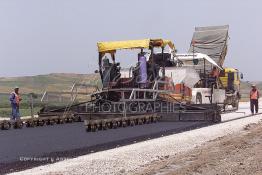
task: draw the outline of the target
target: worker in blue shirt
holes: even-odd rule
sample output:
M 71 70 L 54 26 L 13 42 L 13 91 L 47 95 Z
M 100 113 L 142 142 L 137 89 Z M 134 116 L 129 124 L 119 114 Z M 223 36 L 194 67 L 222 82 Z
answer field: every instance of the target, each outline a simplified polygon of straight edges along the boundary
M 20 98 L 19 91 L 19 87 L 15 87 L 14 89 L 14 93 L 13 91 L 10 95 L 9 101 L 10 99 L 12 111 L 11 117 L 11 120 L 19 120 L 20 118 L 19 108 L 20 102 L 22 99 Z

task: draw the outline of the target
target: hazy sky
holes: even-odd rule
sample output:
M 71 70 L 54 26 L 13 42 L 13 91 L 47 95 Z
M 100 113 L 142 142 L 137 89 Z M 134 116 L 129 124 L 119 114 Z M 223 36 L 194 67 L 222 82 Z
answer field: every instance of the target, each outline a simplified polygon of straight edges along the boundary
M 262 0 L 251 0 L 247 1 L 241 0 L 156 0 L 80 0 L 0 0 L 0 76 L 17 76 L 42 74 L 58 72 L 87 73 L 93 72 L 97 67 L 97 52 L 96 43 L 99 41 L 150 38 L 164 38 L 173 40 L 179 52 L 185 52 L 188 50 L 195 26 L 223 25 L 230 24 L 230 37 L 228 54 L 226 60 L 226 66 L 239 68 L 244 74 L 246 80 L 262 80 L 260 70 L 262 70 L 262 19 Z M 130 60 L 126 61 L 124 57 L 118 60 L 126 63 L 131 63 L 135 60 Z

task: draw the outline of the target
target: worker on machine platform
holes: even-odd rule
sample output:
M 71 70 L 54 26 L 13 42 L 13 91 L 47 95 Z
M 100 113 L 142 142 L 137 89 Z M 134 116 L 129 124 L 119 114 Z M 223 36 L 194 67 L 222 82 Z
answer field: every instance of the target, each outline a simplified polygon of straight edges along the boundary
M 252 88 L 250 92 L 250 105 L 251 113 L 254 114 L 254 109 L 255 107 L 255 112 L 258 113 L 258 104 L 259 106 L 258 101 L 259 97 L 259 93 L 256 87 L 256 85 L 252 85 Z
M 213 68 L 210 74 L 212 76 L 210 77 L 217 78 L 219 77 L 219 69 L 218 71 L 217 67 L 213 67 Z
M 210 75 L 208 81 L 209 86 L 212 87 L 214 85 L 216 85 L 217 80 L 219 76 L 219 71 L 217 67 L 213 67 L 212 72 L 211 70 Z
M 20 102 L 22 99 L 20 98 L 19 91 L 19 87 L 15 87 L 14 89 L 14 93 L 13 91 L 10 95 L 9 101 L 10 99 L 12 111 L 11 117 L 11 120 L 19 120 L 20 118 L 19 106 Z

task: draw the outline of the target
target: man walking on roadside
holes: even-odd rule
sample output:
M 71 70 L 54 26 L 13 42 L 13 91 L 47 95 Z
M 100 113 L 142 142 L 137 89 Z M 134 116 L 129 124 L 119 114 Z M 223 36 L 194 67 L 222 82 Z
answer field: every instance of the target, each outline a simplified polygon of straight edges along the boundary
M 256 85 L 252 85 L 252 88 L 250 92 L 250 105 L 251 113 L 254 114 L 254 109 L 255 107 L 255 112 L 258 113 L 258 106 L 259 108 L 258 104 L 259 106 L 258 101 L 259 97 L 259 93 L 256 87 Z
M 14 89 L 14 93 L 13 91 L 10 95 L 9 101 L 10 99 L 12 111 L 11 117 L 11 120 L 18 120 L 20 119 L 19 106 L 21 100 L 22 100 L 19 95 L 19 87 L 15 87 Z

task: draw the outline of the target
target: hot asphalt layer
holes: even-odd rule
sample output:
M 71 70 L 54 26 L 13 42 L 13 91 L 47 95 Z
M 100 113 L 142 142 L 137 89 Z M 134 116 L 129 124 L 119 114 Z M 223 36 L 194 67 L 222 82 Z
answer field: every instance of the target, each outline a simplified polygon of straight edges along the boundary
M 179 132 L 183 130 L 187 130 L 199 126 L 199 123 L 193 122 L 160 122 L 150 124 L 131 127 L 121 128 L 95 132 L 86 132 L 83 123 L 76 123 L 60 125 L 38 127 L 36 128 L 26 128 L 15 130 L 13 129 L 5 131 L 0 131 L 0 167 L 13 162 L 18 162 L 25 158 L 37 158 L 41 156 L 52 155 L 52 153 L 70 153 L 68 154 L 57 154 L 60 155 L 64 155 L 72 157 L 75 155 L 82 155 L 74 152 L 81 152 L 85 154 L 93 150 L 95 151 L 107 149 L 132 142 L 136 140 L 146 139 L 149 137 L 155 137 L 160 134 L 164 134 L 168 132 Z

